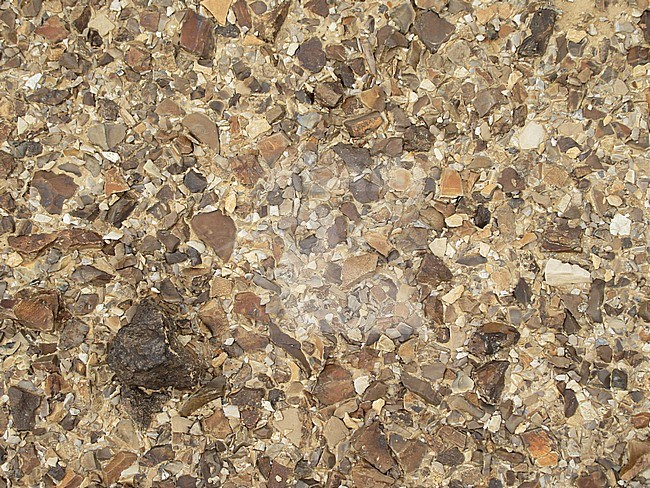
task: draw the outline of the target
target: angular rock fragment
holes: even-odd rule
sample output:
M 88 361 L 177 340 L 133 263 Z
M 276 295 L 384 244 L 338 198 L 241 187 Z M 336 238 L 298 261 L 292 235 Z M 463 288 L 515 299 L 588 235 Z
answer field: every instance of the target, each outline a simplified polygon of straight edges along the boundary
M 51 214 L 61 214 L 65 200 L 74 196 L 78 188 L 75 182 L 70 176 L 63 174 L 57 174 L 50 171 L 37 171 L 32 180 L 31 185 L 37 189 L 41 198 L 41 205 Z
M 440 258 L 431 253 L 426 253 L 423 259 L 418 272 L 417 279 L 420 284 L 426 284 L 435 287 L 442 283 L 452 281 L 453 276 L 450 270 Z
M 451 169 L 445 168 L 442 173 L 439 185 L 440 185 L 440 197 L 449 198 L 456 198 L 464 194 L 463 190 L 462 181 L 458 172 Z
M 469 349 L 471 353 L 479 355 L 491 355 L 496 353 L 503 349 L 509 348 L 516 344 L 520 337 L 519 333 L 515 327 L 497 322 L 490 322 L 484 324 L 479 327 L 470 340 Z
M 284 350 L 298 361 L 300 365 L 307 374 L 311 374 L 311 367 L 302 350 L 300 342 L 282 331 L 280 329 L 277 325 L 270 323 L 269 326 L 269 336 L 272 343 Z
M 252 154 L 243 154 L 245 155 L 240 155 L 231 160 L 232 169 L 236 177 L 241 184 L 250 187 L 254 186 L 265 174 L 265 171 L 259 163 L 256 156 Z
M 327 364 L 319 376 L 313 391 L 314 396 L 318 399 L 321 404 L 326 405 L 332 405 L 349 398 L 353 397 L 355 393 L 352 377 L 349 371 L 336 364 Z
M 110 207 L 105 218 L 107 222 L 119 228 L 123 223 L 132 213 L 136 207 L 138 202 L 133 197 L 127 193 L 125 193 L 114 203 Z
M 68 37 L 69 33 L 62 19 L 57 16 L 51 16 L 40 26 L 36 29 L 36 33 L 55 43 L 62 41 Z
M 113 484 L 120 479 L 122 472 L 128 468 L 136 461 L 138 456 L 134 453 L 126 451 L 121 451 L 116 454 L 106 466 L 103 471 L 103 480 L 107 487 L 108 486 Z
M 414 24 L 414 29 L 416 34 L 419 38 L 431 52 L 436 52 L 442 44 L 449 40 L 455 29 L 454 25 L 443 19 L 436 13 L 432 11 L 420 11 L 416 16 Z
M 332 147 L 333 151 L 337 154 L 350 169 L 357 173 L 361 173 L 365 169 L 369 167 L 372 163 L 372 158 L 370 152 L 367 148 L 360 147 L 356 147 L 350 144 L 339 143 Z
M 257 20 L 259 21 L 254 26 L 263 40 L 270 43 L 274 43 L 279 32 L 286 20 L 292 2 L 288 1 L 285 1 L 277 5 L 277 7 L 261 16 Z
M 206 115 L 201 113 L 194 113 L 187 116 L 183 119 L 182 123 L 199 142 L 206 145 L 218 153 L 220 149 L 219 132 L 217 125 Z
M 243 292 L 237 294 L 234 301 L 233 312 L 243 315 L 254 321 L 258 321 L 264 323 L 270 323 L 270 318 L 265 310 L 265 306 L 261 304 L 261 298 L 254 293 L 250 292 Z
M 592 282 L 590 272 L 577 265 L 562 262 L 556 259 L 552 258 L 548 260 L 544 270 L 545 280 L 550 286 L 561 286 L 583 284 Z
M 38 89 L 33 93 L 27 97 L 28 101 L 53 106 L 59 105 L 71 97 L 71 92 L 68 90 L 63 90 L 51 89 L 44 87 Z
M 349 188 L 352 195 L 357 201 L 364 204 L 378 201 L 380 196 L 381 188 L 380 186 L 364 178 L 360 178 L 351 182 Z
M 352 137 L 359 138 L 378 129 L 382 125 L 383 121 L 380 113 L 375 111 L 367 114 L 350 119 L 344 121 L 344 125 Z
M 554 449 L 554 442 L 550 435 L 543 429 L 536 429 L 522 434 L 522 438 L 530 454 L 538 465 L 541 467 L 554 466 L 558 463 L 559 457 L 557 453 Z
M 530 287 L 526 281 L 520 277 L 514 290 L 514 296 L 517 301 L 522 305 L 527 306 L 531 304 L 532 300 L 532 291 Z
M 118 379 L 128 386 L 152 389 L 160 389 L 171 386 L 178 389 L 188 389 L 196 384 L 201 373 L 199 361 L 193 352 L 178 342 L 176 326 L 173 319 L 151 299 L 146 299 L 140 303 L 130 323 L 122 327 L 108 348 L 107 363 Z
M 599 323 L 603 322 L 602 310 L 601 309 L 604 299 L 605 282 L 600 279 L 595 279 L 592 283 L 588 299 L 588 304 L 586 313 L 594 322 Z
M 550 37 L 551 37 L 556 20 L 557 15 L 554 11 L 547 8 L 541 8 L 534 13 L 529 26 L 532 35 L 526 37 L 518 49 L 518 53 L 524 56 L 542 56 L 546 51 Z
M 190 223 L 193 230 L 199 238 L 212 248 L 219 257 L 224 261 L 228 261 L 230 258 L 234 249 L 237 230 L 232 218 L 226 215 L 217 209 L 216 211 L 198 214 L 193 217 Z
M 353 446 L 363 458 L 377 469 L 383 473 L 387 472 L 397 464 L 393 458 L 386 439 L 379 422 L 374 422 L 367 426 L 359 428 L 352 437 Z
M 342 86 L 337 82 L 324 82 L 317 85 L 314 91 L 315 100 L 324 106 L 329 108 L 333 108 L 337 106 L 343 97 L 344 92 Z
M 378 256 L 374 253 L 368 253 L 350 257 L 344 261 L 342 268 L 342 285 L 344 288 L 352 286 L 358 283 L 366 277 L 372 274 L 377 269 Z
M 442 401 L 442 396 L 434 390 L 430 383 L 402 371 L 401 377 L 401 381 L 405 388 L 420 397 L 425 401 L 433 405 L 439 405 Z
M 9 407 L 13 422 L 13 428 L 18 431 L 33 431 L 36 421 L 36 411 L 41 402 L 41 396 L 16 386 L 12 386 L 8 389 Z
M 180 46 L 191 53 L 207 58 L 212 51 L 214 43 L 213 33 L 214 25 L 212 20 L 204 17 L 189 9 L 185 14 L 182 25 L 180 37 Z
M 57 292 L 53 291 L 43 291 L 29 296 L 18 301 L 13 310 L 16 318 L 24 327 L 34 330 L 43 331 L 50 331 L 54 329 L 56 319 L 57 319 L 59 308 L 59 298 Z
M 315 37 L 312 37 L 302 43 L 296 52 L 296 56 L 302 67 L 314 73 L 320 72 L 325 67 L 327 59 L 324 51 L 323 50 L 321 40 Z
M 263 139 L 258 142 L 258 149 L 262 157 L 270 167 L 275 163 L 289 146 L 291 142 L 284 133 L 280 132 Z
M 486 403 L 493 404 L 498 404 L 505 385 L 505 374 L 509 366 L 509 361 L 491 361 L 475 369 L 472 373 L 472 378 L 475 383 L 477 392 Z

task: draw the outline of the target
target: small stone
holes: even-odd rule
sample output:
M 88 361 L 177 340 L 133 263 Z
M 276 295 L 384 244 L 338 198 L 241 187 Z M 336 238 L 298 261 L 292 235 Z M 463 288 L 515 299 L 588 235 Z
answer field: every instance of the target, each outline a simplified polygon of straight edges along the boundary
M 360 147 L 356 147 L 350 144 L 339 143 L 332 148 L 336 154 L 340 157 L 347 166 L 356 173 L 360 173 L 365 169 L 371 166 L 373 161 L 370 152 L 367 148 Z
M 448 449 L 438 454 L 435 460 L 446 466 L 457 466 L 462 464 L 466 460 L 463 454 L 457 447 L 453 447 L 455 448 Z
M 493 405 L 498 404 L 505 385 L 505 374 L 509 366 L 509 361 L 491 361 L 479 367 L 472 372 L 472 378 L 475 383 L 477 392 L 482 397 L 485 402 Z
M 183 119 L 182 123 L 199 142 L 206 145 L 218 153 L 220 149 L 219 132 L 217 125 L 206 115 L 201 113 L 194 113 L 187 116 Z
M 386 439 L 383 433 L 380 423 L 376 421 L 369 425 L 358 429 L 352 437 L 353 447 L 358 451 L 360 456 L 362 457 L 377 469 L 384 474 L 397 465 L 392 456 Z
M 423 258 L 417 277 L 418 282 L 421 284 L 426 284 L 430 286 L 435 287 L 442 283 L 451 281 L 453 277 L 452 273 L 440 258 L 431 253 L 427 253 Z
M 17 320 L 25 327 L 33 330 L 44 331 L 50 331 L 54 329 L 59 310 L 59 299 L 58 294 L 54 291 L 44 291 L 32 295 L 19 301 L 14 308 L 14 314 Z
M 121 193 L 127 191 L 129 188 L 129 186 L 124 178 L 121 173 L 119 167 L 112 167 L 105 172 L 104 179 L 104 192 L 106 196 L 109 196 L 116 193 Z
M 214 24 L 212 20 L 204 17 L 189 9 L 185 14 L 181 30 L 180 41 L 180 46 L 190 52 L 203 57 L 208 57 L 212 50 L 214 43 L 213 32 Z
M 137 304 L 137 309 L 130 323 L 120 328 L 115 338 L 108 347 L 107 362 L 119 380 L 131 387 L 142 387 L 156 390 L 171 386 L 180 389 L 188 389 L 195 385 L 200 374 L 198 359 L 192 351 L 179 343 L 177 337 L 177 327 L 172 318 L 168 315 L 151 299 L 147 299 Z
M 516 300 L 522 305 L 527 306 L 532 302 L 532 292 L 527 282 L 522 278 L 520 278 L 514 290 L 514 295 Z
M 601 309 L 604 299 L 605 281 L 599 279 L 595 279 L 592 284 L 589 294 L 587 308 L 585 312 L 595 323 L 603 323 L 602 311 Z
M 385 109 L 385 94 L 383 90 L 380 86 L 375 86 L 375 87 L 365 90 L 359 94 L 359 98 L 364 105 L 369 109 L 374 110 L 380 112 Z
M 123 472 L 137 461 L 138 456 L 134 453 L 126 451 L 119 451 L 104 468 L 103 475 L 104 473 L 103 479 L 106 486 L 112 485 L 119 480 Z
M 264 323 L 270 323 L 270 316 L 266 313 L 265 306 L 261 304 L 261 298 L 254 293 L 250 292 L 244 292 L 236 294 L 233 307 L 233 312 L 240 314 L 254 321 L 258 321 Z
M 416 16 L 414 26 L 415 33 L 419 38 L 431 52 L 435 53 L 442 44 L 449 40 L 455 29 L 454 25 L 443 19 L 436 12 L 430 11 L 420 11 Z
M 633 439 L 627 443 L 627 462 L 620 470 L 620 478 L 624 481 L 629 481 L 633 479 L 650 468 L 650 446 L 647 440 L 639 441 L 641 440 Z
M 378 201 L 380 197 L 381 187 L 365 178 L 361 178 L 351 182 L 349 188 L 352 195 L 357 201 L 364 204 Z
M 231 167 L 238 180 L 242 185 L 250 187 L 254 186 L 265 174 L 265 171 L 259 163 L 256 156 L 252 154 L 245 154 L 243 155 L 239 155 L 231 160 Z
M 406 389 L 419 396 L 426 402 L 433 405 L 440 405 L 442 401 L 442 396 L 437 392 L 433 388 L 429 382 L 415 377 L 405 372 L 402 372 L 401 377 L 401 382 Z
M 232 429 L 227 418 L 221 409 L 217 409 L 212 415 L 204 419 L 202 423 L 204 431 L 218 439 L 223 440 L 232 433 Z
M 144 46 L 131 46 L 128 51 L 125 57 L 126 64 L 138 73 L 144 73 L 151 70 L 152 57 L 149 51 Z
M 126 125 L 119 123 L 108 123 L 96 125 L 88 129 L 87 135 L 90 142 L 106 151 L 112 150 L 126 138 Z
M 329 8 L 327 0 L 310 0 L 304 5 L 307 9 L 315 14 L 325 18 L 329 15 Z
M 322 44 L 319 38 L 312 37 L 301 44 L 296 53 L 299 62 L 302 67 L 314 73 L 320 72 L 325 66 L 327 61 L 325 53 L 322 48 Z
M 498 181 L 502 188 L 505 193 L 512 193 L 522 191 L 525 187 L 525 181 L 517 172 L 514 168 L 508 167 L 503 170 L 500 177 Z
M 445 168 L 442 172 L 439 185 L 440 189 L 440 197 L 447 198 L 456 198 L 464 195 L 462 181 L 458 172 L 451 169 Z
M 546 129 L 540 124 L 534 121 L 529 121 L 519 133 L 517 137 L 518 147 L 523 150 L 537 149 L 544 141 L 546 136 Z
M 562 262 L 556 259 L 552 258 L 547 261 L 544 272 L 545 276 L 545 281 L 551 286 L 559 286 L 583 284 L 592 282 L 590 272 L 577 265 Z
M 62 19 L 57 16 L 51 16 L 40 26 L 36 29 L 36 33 L 55 43 L 62 41 L 68 37 L 69 33 Z
M 219 210 L 195 215 L 191 221 L 191 226 L 197 237 L 210 246 L 223 261 L 228 261 L 230 258 L 234 249 L 237 230 L 232 218 L 219 211 Z
M 44 87 L 38 89 L 33 93 L 27 97 L 28 101 L 53 106 L 60 105 L 71 97 L 71 92 L 68 90 L 63 90 L 51 89 Z
M 617 213 L 615 214 L 610 223 L 610 233 L 614 236 L 629 236 L 631 231 L 631 220 L 625 216 Z
M 354 385 L 351 373 L 337 364 L 327 364 L 319 376 L 313 391 L 314 396 L 318 399 L 320 403 L 326 406 L 336 404 L 355 395 Z
M 41 402 L 41 397 L 36 394 L 19 387 L 12 386 L 8 389 L 9 407 L 13 422 L 13 428 L 18 431 L 33 431 L 36 423 L 36 411 Z
M 343 88 L 339 82 L 324 82 L 317 85 L 314 91 L 315 100 L 325 107 L 332 108 L 336 107 L 340 102 L 344 94 Z
M 206 178 L 201 174 L 192 169 L 191 168 L 185 176 L 183 181 L 185 186 L 193 193 L 200 193 L 204 191 L 207 187 L 208 183 Z
M 530 454 L 534 459 L 537 465 L 541 467 L 553 466 L 557 465 L 559 458 L 558 454 L 554 450 L 554 444 L 552 439 L 546 431 L 541 429 L 538 429 L 522 433 L 522 438 L 526 447 Z
M 71 319 L 66 323 L 61 332 L 59 337 L 58 348 L 65 351 L 73 348 L 81 344 L 82 344 L 90 329 L 86 323 L 78 319 Z
M 269 166 L 273 166 L 276 161 L 281 157 L 284 152 L 289 146 L 291 142 L 284 133 L 278 132 L 259 141 L 257 146 L 261 156 Z
M 405 2 L 393 8 L 390 13 L 390 16 L 394 21 L 402 33 L 407 33 L 414 21 L 416 16 L 414 8 L 410 2 Z
M 65 174 L 57 174 L 50 171 L 37 171 L 32 179 L 31 185 L 37 189 L 41 198 L 41 204 L 50 214 L 61 214 L 65 200 L 74 196 L 78 188 L 72 177 Z
M 370 113 L 344 121 L 344 125 L 352 137 L 359 138 L 364 136 L 368 133 L 377 130 L 382 125 L 383 121 L 380 112 L 370 112 Z
M 472 354 L 483 355 L 491 355 L 496 353 L 505 348 L 509 348 L 518 342 L 520 335 L 515 327 L 500 323 L 494 322 L 490 322 L 480 326 L 470 340 L 469 349 Z
M 553 10 L 546 8 L 541 8 L 534 13 L 529 26 L 531 31 L 531 35 L 525 38 L 518 50 L 519 54 L 526 56 L 540 56 L 545 53 L 550 38 L 553 32 L 557 14 Z
M 353 286 L 357 284 L 362 280 L 376 271 L 378 260 L 378 256 L 374 253 L 367 253 L 347 258 L 344 262 L 342 268 L 342 286 L 345 288 Z
M 391 174 L 389 182 L 389 186 L 393 189 L 397 191 L 402 192 L 406 191 L 410 187 L 411 181 L 411 173 L 407 170 L 403 168 L 396 168 Z
M 623 390 L 628 390 L 628 377 L 626 372 L 622 370 L 618 369 L 613 369 L 611 375 L 611 388 Z
M 346 439 L 348 434 L 348 430 L 343 421 L 342 421 L 336 417 L 332 416 L 327 421 L 323 428 L 323 436 L 331 450 L 332 449 L 335 448 L 339 443 Z

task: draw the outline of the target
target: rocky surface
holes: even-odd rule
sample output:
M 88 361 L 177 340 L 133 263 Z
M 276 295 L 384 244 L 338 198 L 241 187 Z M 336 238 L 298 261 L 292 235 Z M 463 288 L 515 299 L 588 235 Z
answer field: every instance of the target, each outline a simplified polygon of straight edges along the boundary
M 449 487 L 641 487 L 650 485 L 649 341 L 650 337 L 650 130 L 650 8 L 647 1 L 557 0 L 542 3 L 441 0 L 374 2 L 254 0 L 116 1 L 24 0 L 0 3 L 0 393 L 0 487 Z

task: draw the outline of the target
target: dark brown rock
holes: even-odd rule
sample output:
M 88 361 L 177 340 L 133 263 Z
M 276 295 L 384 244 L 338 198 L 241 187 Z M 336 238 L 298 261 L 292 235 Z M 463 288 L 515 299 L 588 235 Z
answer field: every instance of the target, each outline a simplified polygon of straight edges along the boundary
M 231 160 L 231 167 L 237 179 L 242 185 L 250 187 L 254 186 L 265 174 L 265 171 L 259 163 L 256 156 L 252 154 L 245 154 L 243 155 L 239 155 Z
M 596 323 L 603 323 L 603 318 L 601 309 L 604 299 L 605 282 L 600 279 L 595 279 L 592 283 L 588 299 L 588 305 L 585 313 Z
M 172 386 L 178 389 L 189 389 L 197 383 L 200 375 L 199 361 L 194 353 L 186 347 L 181 345 L 176 338 L 177 330 L 174 320 L 151 299 L 146 299 L 139 304 L 137 310 L 130 323 L 120 329 L 107 351 L 107 363 L 119 380 L 131 387 L 141 387 L 149 389 L 159 389 Z
M 457 447 L 453 447 L 453 448 L 445 450 L 441 452 L 437 455 L 436 460 L 437 461 L 446 466 L 457 466 L 463 463 L 465 459 L 463 454 Z
M 258 149 L 262 157 L 270 167 L 281 157 L 284 152 L 290 145 L 290 141 L 284 133 L 278 132 L 261 140 L 258 144 Z
M 380 196 L 381 187 L 365 178 L 361 178 L 350 183 L 349 188 L 352 195 L 359 203 L 369 203 L 378 201 Z
M 75 195 L 78 187 L 70 176 L 63 174 L 57 174 L 50 171 L 37 171 L 34 175 L 31 183 L 38 191 L 41 198 L 41 204 L 49 213 L 56 214 L 61 214 L 65 200 Z
M 590 474 L 586 474 L 582 475 L 577 478 L 576 483 L 577 488 L 610 488 L 611 486 L 605 474 L 601 470 L 596 470 Z
M 261 298 L 254 293 L 250 292 L 243 292 L 237 294 L 234 299 L 233 312 L 243 315 L 253 321 L 257 321 L 263 323 L 270 323 L 270 318 L 265 310 L 265 306 L 261 304 Z
M 219 131 L 217 126 L 207 115 L 200 113 L 192 113 L 183 119 L 182 123 L 199 142 L 206 145 L 218 153 L 220 149 Z
M 296 53 L 297 58 L 302 67 L 314 73 L 320 72 L 326 64 L 326 56 L 323 50 L 321 40 L 315 37 L 312 37 L 301 44 Z
M 405 372 L 403 372 L 401 376 L 401 382 L 406 389 L 417 395 L 427 402 L 433 405 L 440 405 L 443 397 L 436 391 L 435 391 L 429 382 L 415 377 Z
M 137 206 L 137 202 L 130 194 L 124 194 L 114 203 L 110 207 L 106 215 L 106 221 L 119 228 L 123 223 L 131 214 Z
M 353 397 L 355 394 L 354 386 L 351 373 L 342 367 L 336 364 L 327 364 L 319 376 L 316 385 L 314 388 L 313 393 L 322 405 L 332 405 L 346 399 Z
M 450 38 L 455 29 L 454 25 L 443 19 L 436 13 L 432 11 L 420 11 L 416 16 L 414 24 L 414 28 L 415 32 L 419 38 L 431 52 L 436 52 L 440 46 Z
M 375 422 L 367 426 L 359 428 L 352 437 L 352 443 L 359 455 L 384 474 L 397 465 L 392 455 L 382 428 L 379 422 Z
M 356 173 L 360 173 L 371 165 L 373 161 L 370 152 L 367 148 L 360 147 L 356 147 L 350 144 L 338 143 L 332 148 L 337 155 L 341 158 L 348 167 L 350 169 Z
M 650 49 L 640 46 L 634 46 L 629 49 L 627 56 L 627 62 L 632 66 L 637 66 L 644 65 L 650 62 Z
M 469 348 L 470 352 L 477 355 L 492 355 L 503 349 L 512 347 L 519 340 L 520 335 L 516 328 L 512 326 L 495 322 L 490 322 L 480 326 L 470 339 Z
M 486 403 L 493 404 L 498 404 L 505 385 L 505 374 L 509 366 L 509 361 L 491 361 L 479 367 L 472 372 L 472 377 L 475 383 L 477 392 Z
M 180 38 L 180 46 L 191 53 L 206 57 L 211 53 L 214 45 L 214 38 L 213 36 L 214 24 L 212 20 L 202 16 L 191 10 L 188 10 L 185 15 L 183 21 Z
M 382 125 L 383 121 L 380 113 L 375 111 L 367 114 L 349 119 L 344 121 L 344 125 L 352 137 L 359 138 L 378 129 Z
M 502 188 L 505 193 L 512 193 L 522 191 L 525 187 L 525 181 L 517 172 L 514 168 L 508 167 L 503 170 L 500 177 L 498 181 Z
M 440 258 L 431 253 L 426 253 L 420 266 L 417 277 L 418 283 L 435 287 L 442 283 L 452 281 L 453 276 L 450 270 Z
M 36 421 L 36 411 L 39 406 L 42 398 L 36 394 L 19 387 L 13 386 L 8 389 L 9 406 L 13 422 L 13 428 L 18 431 L 33 431 Z
M 310 0 L 304 5 L 307 9 L 315 14 L 325 18 L 329 15 L 329 6 L 327 0 Z
M 29 296 L 18 301 L 14 308 L 14 314 L 21 325 L 30 329 L 42 331 L 50 331 L 54 329 L 56 319 L 58 315 L 59 307 L 59 300 L 57 292 L 53 291 L 43 291 Z
M 65 351 L 73 348 L 81 344 L 84 340 L 90 329 L 86 323 L 78 319 L 70 319 L 64 326 L 59 337 L 58 348 Z
M 535 57 L 536 56 L 541 56 L 545 53 L 550 38 L 553 32 L 557 14 L 554 11 L 547 8 L 541 8 L 534 13 L 529 26 L 531 31 L 531 35 L 525 38 L 521 45 L 519 46 L 518 53 L 523 56 Z
M 517 301 L 522 305 L 527 306 L 531 304 L 532 296 L 532 292 L 527 282 L 522 278 L 520 278 L 514 290 L 514 296 Z
M 324 82 L 317 85 L 314 91 L 315 100 L 322 105 L 329 108 L 334 108 L 339 104 L 343 96 L 344 92 L 343 88 L 339 82 Z
M 38 89 L 33 93 L 27 97 L 28 101 L 53 106 L 59 105 L 71 97 L 71 92 L 68 90 L 63 90 L 51 89 L 44 87 Z
M 224 261 L 228 261 L 230 258 L 234 249 L 237 229 L 232 218 L 224 214 L 220 210 L 195 215 L 191 221 L 191 227 L 198 237 L 209 246 L 212 247 L 216 254 Z

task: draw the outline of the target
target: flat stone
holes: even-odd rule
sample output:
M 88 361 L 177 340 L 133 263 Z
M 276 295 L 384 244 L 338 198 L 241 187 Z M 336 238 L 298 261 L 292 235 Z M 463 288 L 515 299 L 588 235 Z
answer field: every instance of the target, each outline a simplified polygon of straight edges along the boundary
M 281 157 L 284 152 L 289 146 L 291 142 L 284 133 L 278 132 L 259 141 L 257 145 L 261 156 L 269 166 L 273 166 L 276 161 Z
M 182 123 L 199 142 L 206 145 L 218 153 L 220 149 L 219 132 L 217 125 L 206 115 L 201 113 L 195 113 L 188 115 L 183 119 Z
M 505 385 L 505 374 L 509 366 L 509 361 L 491 361 L 475 369 L 472 373 L 472 378 L 476 386 L 477 392 L 486 403 L 493 404 L 498 404 Z
M 445 168 L 442 172 L 439 185 L 440 189 L 440 197 L 449 198 L 456 198 L 464 195 L 462 181 L 460 175 L 457 171 L 451 169 Z
M 21 299 L 15 306 L 13 311 L 16 318 L 23 326 L 29 329 L 40 331 L 50 331 L 54 329 L 59 310 L 59 299 L 58 294 L 54 291 L 45 291 L 33 294 L 26 298 Z
M 559 458 L 554 449 L 554 442 L 548 433 L 542 429 L 536 429 L 531 431 L 525 432 L 521 435 L 527 450 L 534 459 L 537 465 L 541 467 L 553 466 L 557 465 Z
M 382 190 L 380 186 L 364 178 L 360 178 L 360 179 L 352 181 L 349 186 L 350 191 L 355 200 L 361 203 L 369 203 L 379 201 L 381 190 Z
M 315 37 L 312 37 L 302 43 L 296 52 L 296 56 L 302 67 L 314 73 L 320 72 L 325 66 L 327 61 L 325 53 L 323 50 L 321 40 Z
M 223 261 L 228 261 L 233 253 L 236 238 L 237 230 L 232 218 L 226 215 L 217 209 L 216 211 L 198 214 L 193 217 L 191 221 L 191 227 L 198 237 L 200 239 L 210 246 Z
M 353 447 L 358 451 L 360 456 L 362 457 L 377 469 L 384 474 L 397 465 L 392 455 L 382 428 L 379 422 L 376 421 L 367 426 L 359 428 L 352 437 Z
M 350 372 L 336 364 L 327 364 L 319 376 L 313 391 L 314 396 L 318 399 L 321 404 L 326 406 L 335 404 L 352 397 L 355 396 L 354 384 Z
M 189 389 L 197 383 L 200 375 L 200 369 L 198 359 L 192 351 L 179 343 L 177 337 L 178 329 L 173 319 L 151 299 L 147 299 L 137 304 L 137 309 L 130 323 L 121 328 L 107 350 L 107 363 L 120 381 L 131 387 L 142 387 L 156 390 L 171 386 L 178 389 Z
M 37 189 L 41 198 L 41 204 L 49 213 L 56 214 L 61 214 L 65 200 L 74 196 L 78 188 L 72 177 L 65 174 L 57 174 L 50 171 L 37 171 L 32 179 L 31 185 Z
M 45 87 L 41 87 L 27 97 L 28 101 L 53 106 L 59 105 L 70 98 L 71 94 L 70 90 L 66 90 L 50 89 Z
M 610 223 L 610 233 L 614 236 L 629 236 L 631 232 L 631 220 L 627 217 L 621 214 L 615 214 Z
M 365 136 L 365 135 L 378 129 L 382 125 L 383 121 L 380 113 L 375 111 L 344 121 L 344 125 L 352 137 L 359 138 Z
M 517 137 L 518 147 L 523 150 L 537 149 L 544 141 L 546 137 L 546 130 L 544 126 L 537 122 L 533 121 L 529 121 L 518 134 Z
M 107 123 L 93 126 L 87 131 L 88 138 L 91 143 L 98 146 L 105 151 L 112 150 L 126 138 L 126 125 L 119 123 Z
M 518 342 L 520 335 L 516 328 L 506 324 L 495 322 L 488 322 L 480 326 L 473 335 L 470 340 L 469 349 L 472 354 L 483 355 L 491 355 L 496 353 L 503 349 L 509 348 Z
M 122 193 L 128 190 L 129 186 L 125 179 L 122 175 L 118 167 L 112 167 L 107 170 L 104 174 L 104 194 L 107 196 L 117 193 Z
M 51 16 L 40 26 L 35 30 L 36 34 L 40 35 L 54 43 L 62 41 L 68 37 L 69 33 L 62 19 L 57 16 Z
M 562 262 L 556 259 L 552 258 L 547 261 L 544 271 L 545 281 L 551 286 L 560 286 L 586 284 L 591 282 L 591 277 L 590 272 L 577 265 Z
M 418 272 L 417 279 L 420 284 L 426 284 L 435 287 L 442 283 L 452 281 L 453 276 L 450 270 L 440 258 L 431 253 L 426 253 L 423 259 Z
M 373 161 L 370 152 L 367 148 L 357 147 L 350 144 L 339 143 L 332 147 L 333 151 L 339 156 L 348 167 L 350 169 L 356 173 L 360 173 L 371 165 Z
M 103 479 L 107 486 L 111 485 L 119 480 L 123 472 L 133 464 L 135 463 L 138 457 L 135 453 L 125 451 L 121 451 L 116 454 L 106 466 L 103 471 Z
M 365 278 L 374 273 L 377 267 L 378 257 L 376 253 L 367 253 L 347 258 L 344 262 L 342 268 L 342 286 L 346 288 L 355 285 Z
M 187 10 L 183 19 L 183 23 L 181 29 L 180 42 L 180 46 L 191 53 L 204 57 L 208 57 L 213 50 L 214 42 L 213 34 L 214 24 L 212 20 L 202 16 L 191 10 Z
M 322 105 L 329 108 L 333 108 L 337 106 L 343 98 L 344 90 L 340 83 L 336 82 L 324 82 L 317 85 L 314 91 L 315 100 Z
M 428 381 L 423 380 L 402 371 L 401 377 L 401 381 L 405 388 L 420 397 L 426 402 L 433 405 L 440 405 L 442 398 L 441 393 L 436 392 Z
M 36 421 L 36 411 L 41 402 L 41 397 L 36 394 L 19 387 L 12 386 L 8 389 L 9 407 L 13 422 L 13 428 L 18 431 L 33 431 Z
M 220 25 L 226 25 L 227 21 L 227 16 L 231 6 L 232 0 L 202 0 L 201 4 L 210 12 Z
M 414 29 L 416 34 L 419 38 L 431 52 L 436 52 L 442 44 L 449 40 L 455 29 L 454 25 L 439 16 L 436 12 L 430 11 L 420 11 L 416 16 L 414 24 Z

